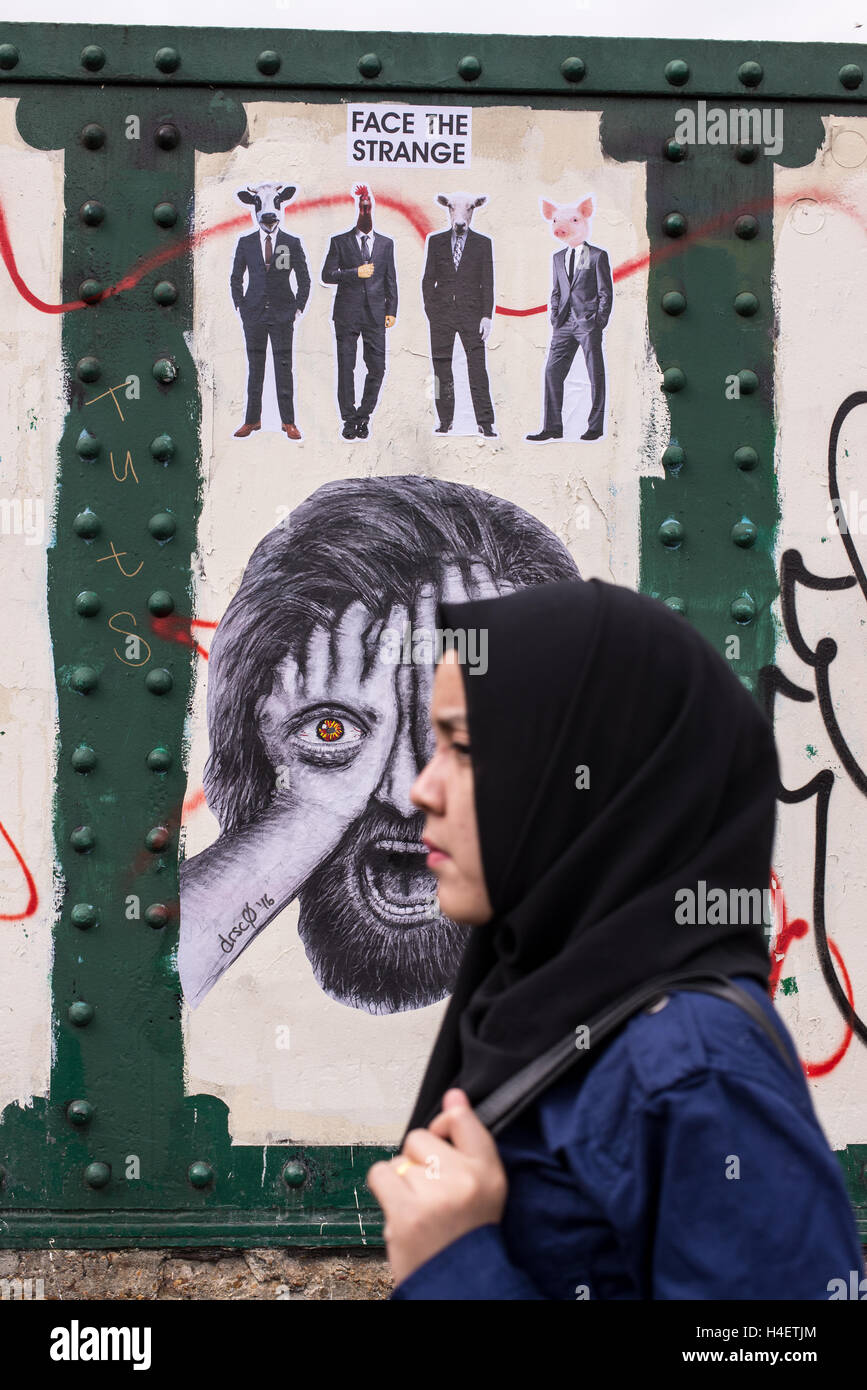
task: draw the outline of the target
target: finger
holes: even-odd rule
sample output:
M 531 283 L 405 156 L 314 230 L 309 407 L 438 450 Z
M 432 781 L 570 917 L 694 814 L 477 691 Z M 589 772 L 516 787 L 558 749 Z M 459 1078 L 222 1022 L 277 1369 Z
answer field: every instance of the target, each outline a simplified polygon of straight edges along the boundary
M 464 1156 L 488 1161 L 494 1157 L 498 1157 L 498 1149 L 493 1137 L 470 1107 L 458 1107 L 442 1111 L 438 1117 L 440 1123 L 437 1127 L 438 1133 L 435 1137 L 448 1149 L 448 1141 Z
M 303 668 L 299 673 L 299 683 L 301 691 L 305 697 L 320 692 L 326 688 L 328 682 L 330 638 L 328 628 L 318 623 L 313 626 L 307 639 L 306 650 L 303 662 Z
M 456 564 L 451 564 L 446 567 L 444 572 L 441 597 L 443 602 L 460 603 L 466 601 L 467 595 L 465 584 L 460 568 Z
M 466 1092 L 460 1088 L 450 1088 L 444 1093 L 443 1100 L 443 1110 L 458 1108 L 462 1106 L 471 1108 L 471 1104 L 468 1096 Z
M 370 612 L 360 600 L 354 600 L 345 610 L 338 625 L 332 632 L 332 644 L 336 654 L 334 678 L 335 684 L 346 690 L 357 690 L 362 680 L 365 660 L 365 633 L 371 618 Z
M 366 1176 L 366 1185 L 372 1193 L 388 1218 L 399 1217 L 400 1213 L 415 1205 L 411 1189 L 403 1177 L 396 1172 L 394 1162 L 379 1161 L 370 1168 Z
M 422 1171 L 434 1159 L 442 1170 L 454 1166 L 456 1157 L 455 1148 L 448 1140 L 446 1134 L 434 1134 L 430 1128 L 412 1130 L 405 1138 L 402 1153 L 419 1165 L 418 1172 Z
M 497 597 L 498 592 L 497 585 L 488 566 L 479 561 L 474 561 L 470 567 L 469 591 L 473 598 Z

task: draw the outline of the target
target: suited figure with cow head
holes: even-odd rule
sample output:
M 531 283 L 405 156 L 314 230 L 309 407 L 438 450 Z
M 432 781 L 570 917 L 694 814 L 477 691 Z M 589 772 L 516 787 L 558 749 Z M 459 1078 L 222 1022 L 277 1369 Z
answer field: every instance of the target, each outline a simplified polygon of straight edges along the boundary
M 267 346 L 271 342 L 277 399 L 282 428 L 291 440 L 302 438 L 294 419 L 293 340 L 295 321 L 303 312 L 310 294 L 311 280 L 301 239 L 281 229 L 282 206 L 294 196 L 297 188 L 274 182 L 266 182 L 240 189 L 235 196 L 250 208 L 255 230 L 239 239 L 230 278 L 231 298 L 242 319 L 248 362 L 247 402 L 244 422 L 234 435 L 243 439 L 261 428 L 261 413 Z

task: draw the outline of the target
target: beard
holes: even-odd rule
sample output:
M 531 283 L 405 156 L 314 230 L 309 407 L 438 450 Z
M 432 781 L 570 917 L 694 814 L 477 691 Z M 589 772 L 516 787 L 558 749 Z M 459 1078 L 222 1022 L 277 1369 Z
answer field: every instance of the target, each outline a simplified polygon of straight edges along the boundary
M 299 935 L 319 986 L 335 1001 L 378 1015 L 419 1008 L 439 1001 L 452 991 L 471 927 L 462 926 L 441 914 L 436 897 L 436 879 L 425 863 L 426 850 L 421 840 L 425 816 L 396 817 L 374 802 L 332 853 L 309 877 L 299 895 Z

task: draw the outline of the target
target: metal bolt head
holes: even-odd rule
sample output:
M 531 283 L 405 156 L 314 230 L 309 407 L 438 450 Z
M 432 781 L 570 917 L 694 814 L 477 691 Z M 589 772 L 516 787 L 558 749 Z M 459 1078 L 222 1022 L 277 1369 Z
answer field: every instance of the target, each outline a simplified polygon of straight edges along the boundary
M 755 315 L 759 308 L 759 302 L 757 296 L 751 292 L 746 291 L 738 293 L 734 300 L 734 309 L 740 316 L 749 317 Z
M 863 80 L 863 72 L 860 66 L 851 62 L 841 67 L 838 74 L 839 80 L 844 87 L 850 90 L 853 90 L 860 86 Z
M 98 201 L 94 200 L 89 200 L 80 207 L 79 216 L 84 223 L 91 226 L 96 226 L 101 224 L 105 218 L 106 212 L 104 205 Z
M 98 438 L 85 428 L 81 432 L 75 445 L 77 453 L 84 459 L 92 460 L 98 457 L 101 451 L 101 444 Z
M 75 610 L 79 616 L 87 617 L 91 617 L 100 611 L 101 605 L 101 601 L 98 594 L 94 591 L 88 590 L 84 590 L 77 595 L 75 601 Z
M 86 46 L 82 51 L 80 57 L 81 65 L 89 71 L 98 71 L 104 66 L 106 59 L 106 54 L 104 49 L 100 45 L 92 44 Z
M 156 616 L 165 616 L 174 611 L 175 606 L 174 601 L 170 593 L 165 590 L 156 590 L 148 597 L 148 608 L 150 612 Z
M 663 294 L 661 301 L 661 306 L 666 313 L 673 316 L 677 316 L 681 314 L 685 311 L 687 302 L 685 296 L 680 291 L 670 291 Z
M 144 917 L 148 925 L 155 929 L 163 928 L 170 919 L 170 915 L 168 907 L 164 904 L 160 903 L 150 904 L 145 910 Z
M 168 385 L 174 382 L 178 374 L 177 368 L 174 362 L 168 358 L 159 358 L 154 363 L 152 367 L 152 375 L 157 382 L 163 384 Z
M 480 60 L 476 57 L 472 55 L 466 55 L 458 62 L 457 69 L 459 75 L 466 81 L 472 81 L 476 79 L 481 75 L 482 67 Z
M 154 668 L 145 676 L 145 684 L 147 689 L 156 695 L 163 695 L 172 690 L 173 680 L 171 673 L 166 668 Z
M 259 71 L 264 75 L 271 76 L 277 73 L 281 65 L 281 59 L 279 53 L 273 50 L 264 50 L 257 55 L 256 64 Z M 361 70 L 361 60 L 359 62 L 359 70 Z
M 102 1189 L 109 1183 L 111 1176 L 111 1168 L 107 1163 L 96 1161 L 87 1165 L 84 1171 L 84 1179 L 87 1185 L 95 1189 Z
M 0 69 L 7 70 L 13 69 L 18 63 L 20 59 L 20 55 L 16 46 L 10 43 L 5 43 L 0 46 Z
M 177 49 L 170 46 L 158 48 L 154 56 L 154 64 L 162 73 L 170 73 L 176 71 L 180 64 L 181 60 L 180 55 Z
M 153 210 L 153 219 L 157 225 L 167 228 L 175 225 L 178 218 L 178 213 L 176 208 L 171 202 L 163 202 L 156 204 Z
M 178 297 L 178 291 L 175 285 L 167 280 L 157 282 L 153 289 L 153 298 L 158 304 L 165 305 L 170 305 L 175 303 Z
M 155 132 L 154 136 L 155 142 L 159 148 L 166 150 L 174 149 L 179 143 L 180 139 L 180 132 L 175 124 L 168 122 L 160 125 Z
M 82 1027 L 86 1026 L 92 1022 L 95 1012 L 94 1007 L 86 1001 L 81 1000 L 77 1000 L 72 1002 L 67 1011 L 67 1016 L 71 1024 L 77 1027 Z
M 580 57 L 575 56 L 571 56 L 563 60 L 560 66 L 561 73 L 565 80 L 572 82 L 578 82 L 582 80 L 586 72 L 586 65 Z
M 665 158 L 672 162 L 683 162 L 688 156 L 688 146 L 671 138 L 664 143 L 663 150 L 663 154 Z
M 685 600 L 677 596 L 670 596 L 663 600 L 666 606 L 676 612 L 682 614 L 686 614 L 686 604 Z
M 734 620 L 741 624 L 746 624 L 752 621 L 756 614 L 756 604 L 750 595 L 745 593 L 734 599 L 730 606 L 730 613 Z
M 165 851 L 168 847 L 171 839 L 170 834 L 167 828 L 163 826 L 157 826 L 148 831 L 145 838 L 145 844 L 147 849 L 153 853 L 160 853 Z
M 155 514 L 149 519 L 148 528 L 152 536 L 159 541 L 169 540 L 176 533 L 176 521 L 172 514 L 164 511 Z
M 84 356 L 76 363 L 76 373 L 80 381 L 88 384 L 97 381 L 101 375 L 101 366 L 99 360 L 93 356 Z
M 758 234 L 759 226 L 757 219 L 752 215 L 748 214 L 744 214 L 736 219 L 734 226 L 735 234 L 740 238 L 746 240 L 752 239 Z
M 192 1163 L 188 1169 L 188 1178 L 191 1185 L 196 1188 L 203 1189 L 213 1182 L 215 1175 L 214 1170 L 210 1164 L 200 1160 Z
M 91 826 L 82 825 L 74 829 L 70 836 L 70 843 L 75 850 L 80 853 L 86 853 L 91 851 L 95 847 L 96 841 L 95 834 Z
M 733 457 L 737 467 L 743 471 L 751 471 L 757 467 L 759 460 L 757 451 L 752 446 L 740 446 L 734 453 Z
M 97 687 L 99 680 L 98 672 L 92 666 L 82 665 L 74 668 L 71 675 L 71 684 L 73 689 L 83 694 L 89 693 Z
M 89 929 L 97 924 L 97 912 L 94 904 L 84 903 L 77 903 L 71 908 L 70 919 L 73 925 L 83 930 Z
M 662 462 L 665 467 L 672 471 L 676 471 L 683 465 L 685 458 L 685 452 L 683 448 L 676 444 L 669 444 L 663 453 L 662 458 Z
M 684 215 L 678 212 L 673 212 L 665 216 L 662 224 L 664 233 L 669 237 L 676 238 L 683 236 L 687 230 L 687 221 Z
M 74 517 L 72 525 L 76 534 L 84 539 L 91 539 L 98 535 L 101 529 L 101 524 L 98 517 L 89 507 Z
M 86 303 L 90 304 L 99 302 L 103 294 L 103 288 L 99 282 L 94 279 L 87 279 L 79 286 L 79 297 Z
M 735 145 L 734 150 L 735 157 L 742 163 L 753 163 L 759 154 L 759 146 L 755 144 L 747 142 L 743 142 Z
M 106 133 L 103 127 L 97 123 L 88 123 L 82 128 L 81 135 L 81 142 L 87 149 L 94 150 L 101 148 L 105 144 Z
M 282 1170 L 283 1181 L 290 1187 L 301 1187 L 307 1180 L 308 1175 L 306 1166 L 300 1159 L 291 1159 L 284 1166 Z
M 658 530 L 658 536 L 663 545 L 669 548 L 675 548 L 680 545 L 684 537 L 684 529 L 682 523 L 674 518 L 667 518 L 660 526 Z
M 97 764 L 97 758 L 94 750 L 87 745 L 81 744 L 74 750 L 70 758 L 71 765 L 76 772 L 86 774 L 94 770 Z
M 172 767 L 172 756 L 169 750 L 161 746 L 157 746 L 148 753 L 146 759 L 148 768 L 152 771 L 160 773 L 165 773 Z
M 163 433 L 154 438 L 150 445 L 150 451 L 154 459 L 165 463 L 171 460 L 174 455 L 175 450 L 174 441 L 170 435 Z
M 745 86 L 752 88 L 756 87 L 762 81 L 763 75 L 763 68 L 758 62 L 750 60 L 743 63 L 738 68 L 737 75 L 740 82 Z
M 688 81 L 690 74 L 689 64 L 684 60 L 680 59 L 676 59 L 668 62 L 665 67 L 664 72 L 666 80 L 670 85 L 679 87 L 684 85 Z
M 663 374 L 662 389 L 667 392 L 675 392 L 683 389 L 686 385 L 686 377 L 684 372 L 679 367 L 672 367 L 665 370 Z
M 89 1101 L 83 1099 L 70 1101 L 66 1108 L 66 1115 L 70 1123 L 77 1127 L 86 1127 L 92 1120 L 95 1112 L 93 1106 Z
M 751 370 L 745 369 L 738 372 L 739 389 L 741 394 L 752 394 L 758 389 L 759 383 L 758 375 Z
M 747 518 L 743 518 L 731 528 L 731 540 L 741 548 L 748 548 L 754 545 L 757 535 L 757 526 Z

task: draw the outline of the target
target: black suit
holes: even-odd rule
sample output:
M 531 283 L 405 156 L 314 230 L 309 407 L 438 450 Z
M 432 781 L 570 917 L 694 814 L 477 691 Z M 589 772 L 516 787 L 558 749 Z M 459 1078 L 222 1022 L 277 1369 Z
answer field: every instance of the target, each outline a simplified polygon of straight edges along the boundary
M 332 316 L 335 328 L 338 372 L 338 405 L 343 422 L 361 417 L 368 418 L 374 410 L 385 371 L 386 349 L 385 317 L 397 315 L 398 299 L 393 240 L 377 232 L 373 235 L 370 258 L 375 269 L 368 278 L 358 277 L 357 268 L 364 262 L 355 228 L 332 238 L 321 276 L 324 283 L 337 285 Z M 361 402 L 356 411 L 354 377 L 359 332 L 362 336 L 366 376 Z
M 451 426 L 454 414 L 454 388 L 452 362 L 455 333 L 459 334 L 466 354 L 469 382 L 477 424 L 493 424 L 494 416 L 485 361 L 485 345 L 479 333 L 480 319 L 493 317 L 494 305 L 493 256 L 491 239 L 469 229 L 465 234 L 463 252 L 456 272 L 452 248 L 452 233 L 451 229 L 429 236 L 422 285 L 424 307 L 430 323 L 431 354 L 436 385 L 436 406 L 441 426 Z
M 602 334 L 611 313 L 613 295 L 611 274 L 607 253 L 602 249 L 585 242 L 587 265 L 581 268 L 581 248 L 565 247 L 553 255 L 553 281 L 550 302 L 550 319 L 554 330 L 545 369 L 545 430 L 561 430 L 563 397 L 565 381 L 579 345 L 583 351 L 592 393 L 587 429 L 602 432 L 606 389 Z M 574 248 L 575 252 L 573 283 L 568 279 L 569 255 Z
M 230 281 L 232 299 L 240 313 L 245 335 L 248 363 L 246 423 L 258 423 L 261 417 L 262 391 L 265 371 L 267 342 L 271 339 L 278 405 L 282 424 L 294 423 L 292 356 L 293 331 L 296 312 L 305 308 L 310 292 L 311 280 L 300 238 L 279 229 L 273 237 L 273 253 L 270 265 L 266 267 L 258 229 L 238 241 Z M 294 270 L 298 293 L 292 289 L 290 273 Z

